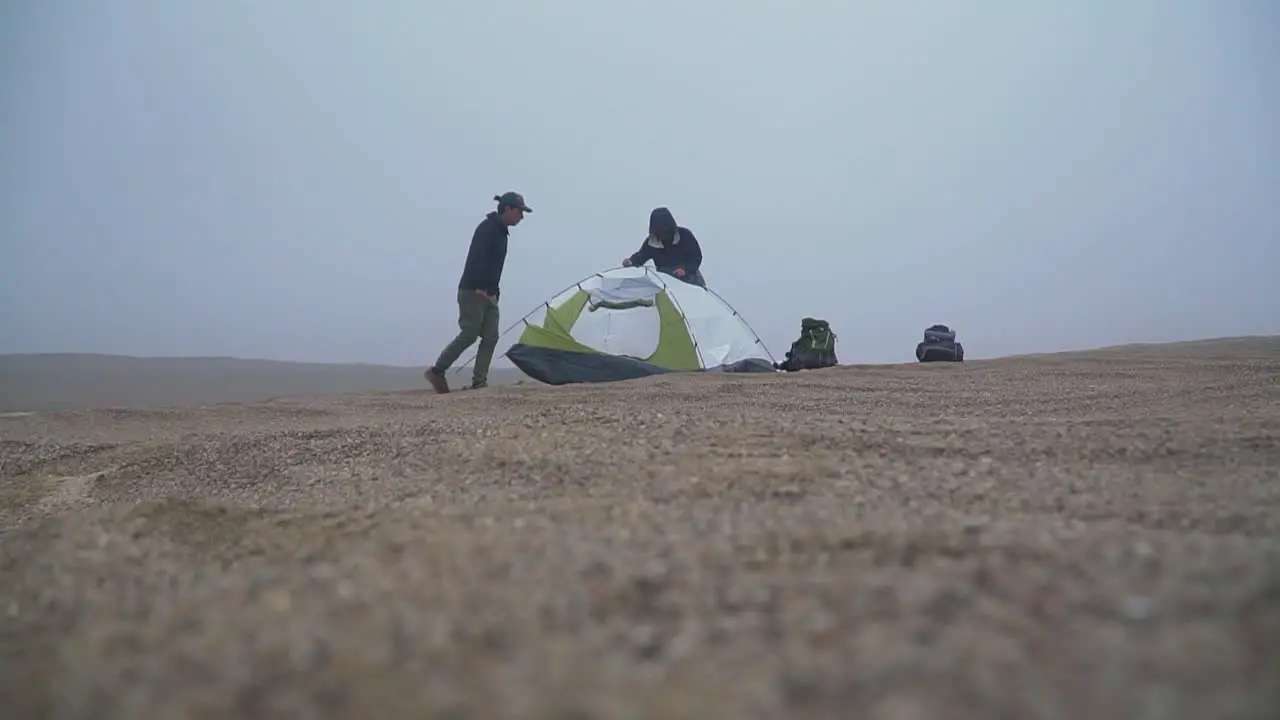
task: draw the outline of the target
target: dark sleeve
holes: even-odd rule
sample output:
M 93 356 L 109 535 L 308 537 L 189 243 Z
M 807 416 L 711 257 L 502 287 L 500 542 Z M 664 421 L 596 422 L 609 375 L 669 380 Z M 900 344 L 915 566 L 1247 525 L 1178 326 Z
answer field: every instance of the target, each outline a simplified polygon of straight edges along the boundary
M 682 259 L 680 266 L 684 268 L 687 273 L 692 274 L 698 271 L 702 262 L 703 257 L 699 242 L 692 232 L 687 229 L 681 229 L 681 247 L 683 248 Z
M 482 222 L 473 233 L 472 244 L 478 266 L 475 271 L 475 284 L 481 289 L 491 293 L 496 292 L 497 280 L 496 246 L 495 237 L 490 223 Z
M 642 266 L 652 258 L 654 250 L 648 243 L 647 237 L 643 242 L 639 250 L 631 255 L 630 259 L 633 266 Z
M 487 290 L 492 294 L 498 293 L 501 279 L 503 265 L 505 261 L 505 248 L 503 242 L 503 228 L 499 226 L 492 226 L 486 236 L 487 251 L 486 276 Z

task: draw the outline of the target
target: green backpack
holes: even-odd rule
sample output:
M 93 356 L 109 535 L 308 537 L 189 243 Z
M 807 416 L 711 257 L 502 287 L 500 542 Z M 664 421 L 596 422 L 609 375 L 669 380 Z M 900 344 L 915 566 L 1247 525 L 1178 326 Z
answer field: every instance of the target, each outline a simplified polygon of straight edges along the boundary
M 831 329 L 827 321 L 810 317 L 802 318 L 800 338 L 792 343 L 791 349 L 786 353 L 786 360 L 780 367 L 788 372 L 829 367 L 839 364 L 836 354 L 836 335 Z

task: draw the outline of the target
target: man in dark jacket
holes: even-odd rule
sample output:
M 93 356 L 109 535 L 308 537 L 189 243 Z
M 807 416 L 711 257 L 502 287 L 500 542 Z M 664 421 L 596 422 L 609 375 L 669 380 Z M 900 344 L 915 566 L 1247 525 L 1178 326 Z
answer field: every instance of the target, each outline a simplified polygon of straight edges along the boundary
M 435 363 L 424 372 L 425 378 L 438 393 L 448 393 L 449 389 L 444 373 L 476 339 L 480 340 L 474 364 L 472 388 L 484 388 L 487 384 L 487 376 L 499 335 L 499 287 L 507 253 L 509 228 L 520 223 L 526 213 L 532 212 L 519 193 L 509 192 L 493 198 L 498 202 L 497 210 L 487 214 L 474 231 L 466 261 L 458 286 L 459 334 L 444 349 Z
M 670 210 L 664 206 L 651 211 L 649 222 L 649 234 L 639 250 L 622 261 L 623 267 L 642 266 L 651 259 L 659 272 L 670 274 L 694 285 L 707 287 L 700 270 L 702 253 L 698 240 L 689 229 L 678 225 Z

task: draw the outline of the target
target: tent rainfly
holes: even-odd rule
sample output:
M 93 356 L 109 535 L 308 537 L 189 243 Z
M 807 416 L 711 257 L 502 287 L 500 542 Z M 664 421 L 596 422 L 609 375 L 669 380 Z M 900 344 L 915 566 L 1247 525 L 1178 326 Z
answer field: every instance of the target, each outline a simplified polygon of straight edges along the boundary
M 670 372 L 776 372 L 774 361 L 764 344 L 738 313 L 714 292 L 646 267 L 628 267 L 609 270 L 589 277 L 553 297 L 523 319 L 523 332 L 505 354 L 518 368 L 533 379 L 552 385 L 611 382 Z

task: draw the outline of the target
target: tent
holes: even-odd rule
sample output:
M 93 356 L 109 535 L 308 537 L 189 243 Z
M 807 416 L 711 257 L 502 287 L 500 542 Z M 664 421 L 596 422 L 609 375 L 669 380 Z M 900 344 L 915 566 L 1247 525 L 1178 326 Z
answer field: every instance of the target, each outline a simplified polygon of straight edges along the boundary
M 519 321 L 525 326 L 519 338 L 504 355 L 530 378 L 553 385 L 617 381 L 670 372 L 776 372 L 774 360 L 762 342 L 740 315 L 714 292 L 647 267 L 619 267 L 587 277 L 553 297 Z

